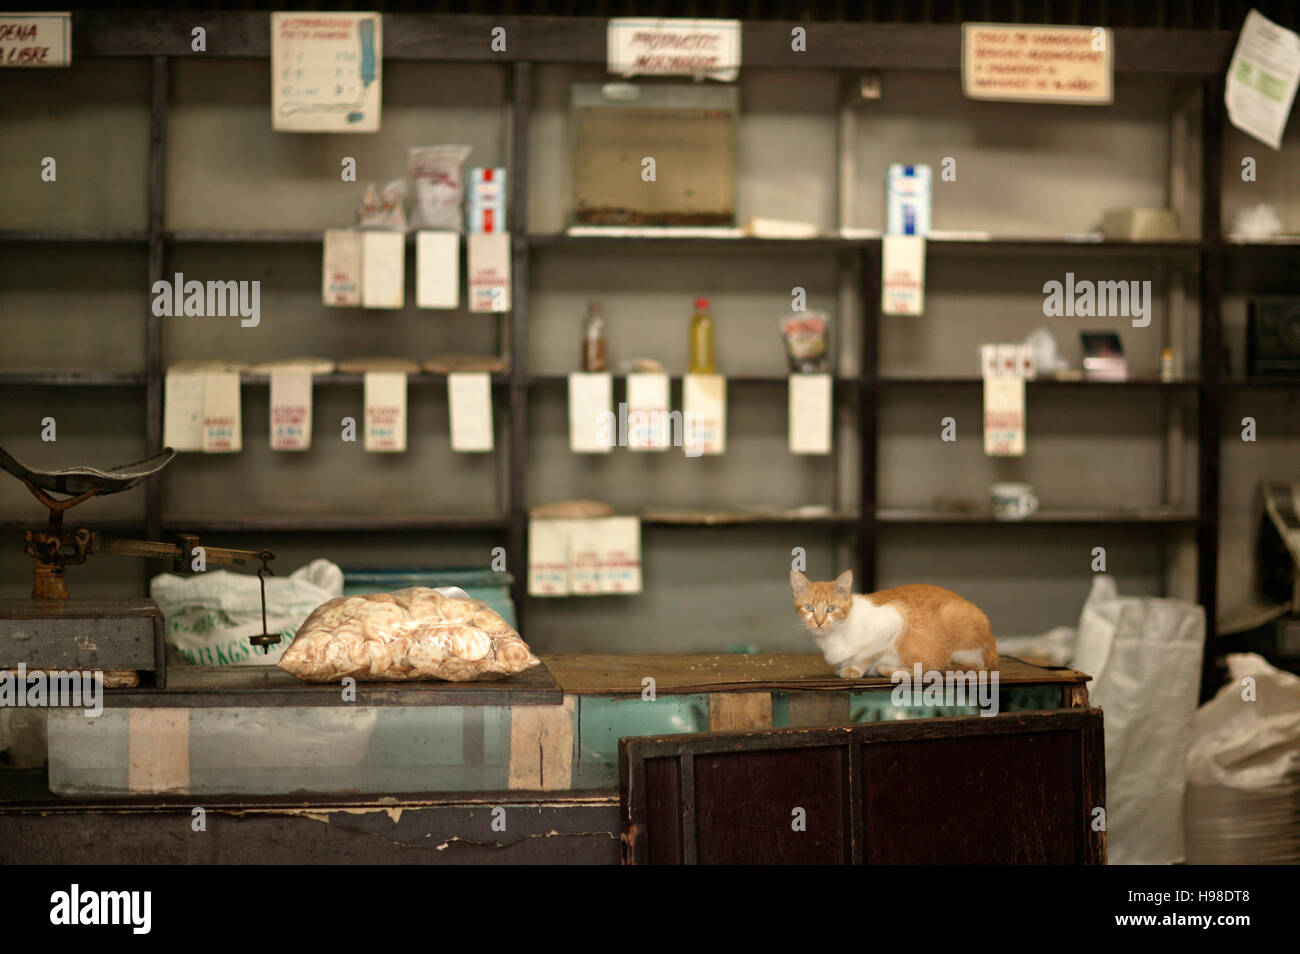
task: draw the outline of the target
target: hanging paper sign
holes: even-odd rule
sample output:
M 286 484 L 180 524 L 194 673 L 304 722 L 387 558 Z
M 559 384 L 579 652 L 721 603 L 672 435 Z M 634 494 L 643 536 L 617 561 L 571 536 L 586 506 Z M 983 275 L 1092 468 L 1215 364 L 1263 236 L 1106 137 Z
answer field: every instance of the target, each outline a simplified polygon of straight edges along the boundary
M 0 13 L 0 66 L 36 68 L 43 67 L 66 67 L 70 65 L 72 48 L 71 41 L 71 14 L 67 12 L 43 12 L 39 13 Z
M 607 23 L 607 71 L 626 77 L 642 75 L 672 75 L 703 76 L 726 82 L 737 80 L 741 63 L 741 24 L 740 20 L 614 18 Z
M 313 374 L 308 371 L 286 370 L 273 370 L 270 375 L 270 446 L 272 450 L 289 451 L 301 451 L 309 449 L 311 441 L 313 400 Z
M 1281 150 L 1281 142 L 1300 79 L 1300 36 L 1270 21 L 1252 9 L 1246 16 L 1228 71 L 1225 89 L 1225 100 L 1228 116 L 1233 125 L 1277 150 Z
M 1014 24 L 962 23 L 962 74 L 964 95 L 972 99 L 1100 105 L 1113 103 L 1113 33 L 1102 27 L 1049 26 L 1035 27 Z
M 380 126 L 382 55 L 382 16 L 378 13 L 271 13 L 271 45 L 273 129 L 291 132 L 377 132 Z

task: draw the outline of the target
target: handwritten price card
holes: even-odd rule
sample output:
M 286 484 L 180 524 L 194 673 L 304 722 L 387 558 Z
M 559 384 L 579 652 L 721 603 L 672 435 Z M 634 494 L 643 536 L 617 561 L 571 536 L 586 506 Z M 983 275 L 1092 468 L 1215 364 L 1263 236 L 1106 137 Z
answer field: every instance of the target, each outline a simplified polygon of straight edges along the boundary
M 1113 34 L 1106 28 L 1052 26 L 1030 27 L 1012 24 L 964 23 L 962 50 L 963 93 L 968 97 L 976 99 L 1101 105 L 1113 103 Z
M 382 52 L 382 16 L 377 13 L 272 13 L 272 98 L 274 130 L 293 132 L 377 132 L 380 127 Z
M 67 12 L 53 13 L 0 13 L 0 67 L 66 67 L 70 65 L 72 48 L 71 39 L 71 14 Z

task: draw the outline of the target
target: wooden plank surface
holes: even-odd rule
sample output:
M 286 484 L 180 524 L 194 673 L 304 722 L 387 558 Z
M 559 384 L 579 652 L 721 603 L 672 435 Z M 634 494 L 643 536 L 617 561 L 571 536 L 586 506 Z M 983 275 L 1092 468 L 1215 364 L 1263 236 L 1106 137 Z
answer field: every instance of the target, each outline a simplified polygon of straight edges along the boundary
M 516 707 L 511 713 L 508 787 L 512 790 L 547 791 L 567 790 L 571 787 L 574 729 L 575 698 L 569 695 L 560 706 L 538 706 Z
M 770 692 L 734 692 L 709 695 L 709 731 L 721 731 L 772 728 L 772 700 Z
M 541 658 L 565 693 L 588 695 L 641 694 L 643 678 L 654 678 L 657 693 L 715 692 L 768 690 L 842 690 L 893 689 L 893 683 L 886 677 L 870 677 L 852 680 L 838 678 L 820 655 L 815 654 L 541 654 Z M 1050 669 L 1031 665 L 1014 657 L 1004 656 L 999 661 L 999 683 L 1002 687 L 1041 684 L 1080 684 L 1091 677 L 1069 668 Z
M 166 689 L 135 689 L 105 692 L 106 707 L 128 708 L 171 707 L 399 706 L 560 706 L 564 695 L 544 663 L 515 676 L 495 681 L 471 682 L 357 682 L 355 701 L 344 701 L 340 683 L 315 684 L 303 682 L 274 666 L 193 667 L 171 666 Z

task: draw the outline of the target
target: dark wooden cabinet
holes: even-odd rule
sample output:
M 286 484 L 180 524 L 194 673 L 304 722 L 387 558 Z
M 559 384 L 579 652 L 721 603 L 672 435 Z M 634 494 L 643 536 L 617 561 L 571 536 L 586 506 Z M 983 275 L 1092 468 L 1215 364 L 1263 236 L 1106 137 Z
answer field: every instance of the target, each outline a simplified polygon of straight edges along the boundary
M 1104 809 L 1104 744 L 1100 709 L 1070 710 L 856 724 L 847 726 L 628 738 L 620 742 L 623 861 L 632 864 L 1101 864 L 1105 859 Z

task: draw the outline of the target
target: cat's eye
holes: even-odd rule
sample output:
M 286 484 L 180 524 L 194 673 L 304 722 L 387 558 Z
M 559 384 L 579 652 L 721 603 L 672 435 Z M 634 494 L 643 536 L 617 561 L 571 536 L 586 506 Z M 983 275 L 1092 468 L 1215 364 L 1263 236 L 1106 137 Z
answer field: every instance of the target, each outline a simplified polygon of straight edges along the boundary
M 803 607 L 804 611 L 811 613 L 815 610 L 812 604 L 805 604 Z
M 827 606 L 827 613 L 835 612 L 836 608 L 835 604 L 831 604 Z

